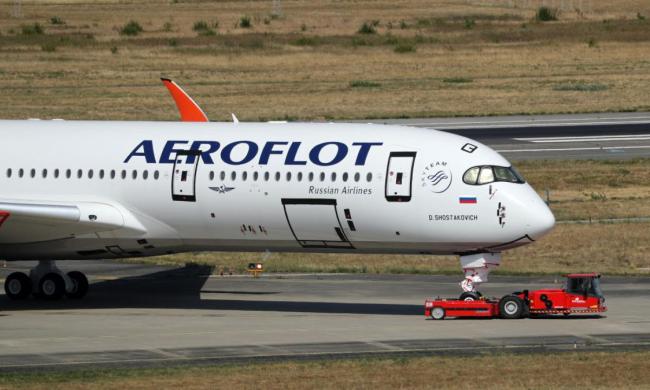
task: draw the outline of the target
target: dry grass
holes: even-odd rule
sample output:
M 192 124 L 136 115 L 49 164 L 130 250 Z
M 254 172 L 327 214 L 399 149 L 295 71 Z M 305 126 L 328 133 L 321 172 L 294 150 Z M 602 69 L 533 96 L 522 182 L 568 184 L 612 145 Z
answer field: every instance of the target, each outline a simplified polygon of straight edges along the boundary
M 471 357 L 439 357 L 295 362 L 166 369 L 89 371 L 36 374 L 14 374 L 0 377 L 0 387 L 14 387 L 28 389 L 84 389 L 90 387 L 104 389 L 137 388 L 142 389 L 177 388 L 190 389 L 213 388 L 233 389 L 329 389 L 352 388 L 382 389 L 405 388 L 417 389 L 434 388 L 475 389 L 477 384 L 467 380 L 468 369 L 480 367 L 481 388 L 492 389 L 508 389 L 537 388 L 541 389 L 578 388 L 600 389 L 613 388 L 646 388 L 650 386 L 650 374 L 646 367 L 650 352 L 632 352 L 604 353 L 588 352 L 578 353 L 519 355 L 502 354 Z
M 282 1 L 282 17 L 272 18 L 272 1 L 158 1 L 56 1 L 23 2 L 23 19 L 9 18 L 9 12 L 0 12 L 0 83 L 4 86 L 0 100 L 3 118 L 56 117 L 71 119 L 177 119 L 175 108 L 156 78 L 165 75 L 179 80 L 214 119 L 225 118 L 232 111 L 245 120 L 288 118 L 315 119 L 598 111 L 650 109 L 646 96 L 650 80 L 650 20 L 637 20 L 637 13 L 650 16 L 650 3 L 639 0 L 625 0 L 612 4 L 603 0 L 576 2 L 578 12 L 572 7 L 562 10 L 559 22 L 537 23 L 532 21 L 538 2 L 531 1 L 528 8 L 512 7 L 510 1 L 451 0 L 439 5 L 426 0 L 394 1 Z M 144 32 L 135 37 L 120 36 L 119 29 L 132 18 L 143 26 Z M 191 27 L 199 20 L 218 25 L 213 36 L 197 34 Z M 45 27 L 45 35 L 23 36 L 20 26 L 37 22 Z M 557 90 L 564 84 L 604 85 L 605 91 Z M 376 34 L 356 34 L 363 21 L 379 21 Z M 350 88 L 352 80 L 372 80 L 382 85 L 377 88 Z M 251 15 L 252 29 L 235 27 L 242 15 Z M 416 52 L 396 53 L 395 47 L 411 45 Z M 454 78 L 473 80 L 464 84 L 444 82 Z M 3 0 L 0 10 L 10 11 L 11 1 Z M 65 24 L 50 24 L 51 17 L 59 17 Z
M 504 252 L 502 264 L 496 272 L 504 274 L 563 274 L 569 272 L 593 271 L 611 275 L 616 274 L 629 275 L 650 274 L 650 259 L 647 254 L 650 249 L 650 223 L 622 224 L 558 225 L 548 236 L 533 244 L 510 251 Z M 450 256 L 398 255 L 322 254 L 300 253 L 274 253 L 268 258 L 261 254 L 241 252 L 233 253 L 212 252 L 208 253 L 191 253 L 165 256 L 153 258 L 139 258 L 131 261 L 161 264 L 173 264 L 196 263 L 213 265 L 216 273 L 225 272 L 244 273 L 249 262 L 264 261 L 266 272 L 383 273 L 394 273 L 427 274 L 442 273 L 459 274 L 459 264 L 457 258 Z

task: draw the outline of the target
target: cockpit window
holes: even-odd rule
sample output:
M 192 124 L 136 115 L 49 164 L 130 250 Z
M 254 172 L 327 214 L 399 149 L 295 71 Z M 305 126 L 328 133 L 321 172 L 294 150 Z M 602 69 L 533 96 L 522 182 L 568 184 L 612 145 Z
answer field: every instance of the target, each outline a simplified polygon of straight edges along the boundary
M 478 167 L 473 167 L 468 169 L 463 176 L 464 183 L 472 185 L 481 185 L 496 182 L 508 182 L 521 184 L 526 182 L 521 175 L 512 167 L 490 166 L 482 166 Z
M 478 177 L 480 169 L 479 167 L 475 167 L 468 169 L 465 173 L 463 177 L 463 181 L 468 184 L 476 184 Z
M 485 184 L 490 183 L 495 181 L 495 177 L 493 172 L 492 167 L 486 166 L 487 167 L 482 167 L 479 176 L 477 183 L 478 184 Z

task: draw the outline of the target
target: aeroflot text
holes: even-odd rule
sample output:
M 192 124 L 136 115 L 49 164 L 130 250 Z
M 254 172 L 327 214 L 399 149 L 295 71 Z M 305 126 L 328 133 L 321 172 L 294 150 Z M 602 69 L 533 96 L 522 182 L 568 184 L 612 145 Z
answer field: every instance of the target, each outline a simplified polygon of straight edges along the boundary
M 271 159 L 283 159 L 284 165 L 305 165 L 309 162 L 319 166 L 330 166 L 338 164 L 350 155 L 354 160 L 357 166 L 364 166 L 372 146 L 381 146 L 383 142 L 353 142 L 350 147 L 345 143 L 333 141 L 320 143 L 313 146 L 304 145 L 300 142 L 276 141 L 269 141 L 260 146 L 256 142 L 244 140 L 231 142 L 223 146 L 217 141 L 197 141 L 171 140 L 166 142 L 157 159 L 153 140 L 143 140 L 130 153 L 125 159 L 124 164 L 134 160 L 142 159 L 149 164 L 173 164 L 178 152 L 190 150 L 199 153 L 187 155 L 185 160 L 186 164 L 195 164 L 197 155 L 200 155 L 202 163 L 210 165 L 215 164 L 214 157 L 218 156 L 223 163 L 230 165 L 240 165 L 253 162 L 262 165 L 268 164 Z

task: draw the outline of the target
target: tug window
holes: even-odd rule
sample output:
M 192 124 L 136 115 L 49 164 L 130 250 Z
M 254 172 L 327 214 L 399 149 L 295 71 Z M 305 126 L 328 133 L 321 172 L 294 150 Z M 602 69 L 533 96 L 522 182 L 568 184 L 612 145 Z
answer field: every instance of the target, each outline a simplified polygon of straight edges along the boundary
M 472 185 L 480 185 L 495 182 L 508 182 L 521 184 L 526 182 L 515 169 L 511 167 L 489 166 L 483 166 L 481 167 L 474 167 L 470 168 L 464 173 L 463 178 L 464 183 Z

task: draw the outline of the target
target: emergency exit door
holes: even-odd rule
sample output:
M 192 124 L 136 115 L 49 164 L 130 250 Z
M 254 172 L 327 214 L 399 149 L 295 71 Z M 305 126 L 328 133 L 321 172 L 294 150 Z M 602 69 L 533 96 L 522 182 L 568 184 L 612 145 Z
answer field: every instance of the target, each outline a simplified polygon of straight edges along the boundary
M 174 160 L 172 179 L 172 199 L 176 201 L 196 202 L 196 177 L 198 166 L 200 159 L 201 152 L 197 150 L 190 150 L 188 151 L 177 151 Z
M 413 168 L 416 155 L 416 152 L 390 152 L 387 168 L 385 188 L 385 196 L 388 201 L 397 202 L 406 202 L 410 201 L 412 194 Z

